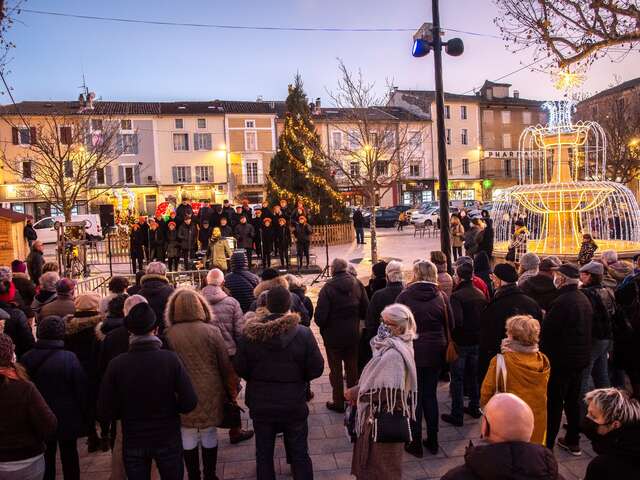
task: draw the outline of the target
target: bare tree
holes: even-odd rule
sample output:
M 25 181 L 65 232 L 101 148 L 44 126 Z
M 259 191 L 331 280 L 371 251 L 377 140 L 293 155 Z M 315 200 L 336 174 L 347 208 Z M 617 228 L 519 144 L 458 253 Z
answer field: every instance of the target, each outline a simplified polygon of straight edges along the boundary
M 536 48 L 536 60 L 548 57 L 563 68 L 579 63 L 588 64 L 610 52 L 615 51 L 624 53 L 632 50 L 640 39 L 640 11 L 637 0 L 495 0 L 500 12 L 494 21 L 499 27 L 508 47 L 513 46 L 516 51 L 532 47 Z
M 367 205 L 371 207 L 370 231 L 371 235 L 371 258 L 373 263 L 378 261 L 375 213 L 378 201 L 392 188 L 396 187 L 403 177 L 407 177 L 410 164 L 418 159 L 418 152 L 421 146 L 418 140 L 422 138 L 422 127 L 409 127 L 409 122 L 400 120 L 381 105 L 387 105 L 389 93 L 381 96 L 375 93 L 375 84 L 366 82 L 359 70 L 357 74 L 350 72 L 341 60 L 339 63 L 339 77 L 337 90 L 328 93 L 335 106 L 340 109 L 339 120 L 329 122 L 333 130 L 342 132 L 343 141 L 341 147 L 321 152 L 328 167 L 335 173 L 338 184 L 342 183 L 350 186 L 354 191 L 361 192 Z
M 96 198 L 114 186 L 105 169 L 125 150 L 136 147 L 130 143 L 136 141 L 136 135 L 124 137 L 120 135 L 120 123 L 116 120 L 101 118 L 92 118 L 88 112 L 76 114 L 55 114 L 29 119 L 21 115 L 16 116 L 2 115 L 2 120 L 10 126 L 12 131 L 12 143 L 20 148 L 5 146 L 0 152 L 0 164 L 36 191 L 47 203 L 63 212 L 66 221 L 70 221 L 73 207 L 80 201 L 90 201 Z

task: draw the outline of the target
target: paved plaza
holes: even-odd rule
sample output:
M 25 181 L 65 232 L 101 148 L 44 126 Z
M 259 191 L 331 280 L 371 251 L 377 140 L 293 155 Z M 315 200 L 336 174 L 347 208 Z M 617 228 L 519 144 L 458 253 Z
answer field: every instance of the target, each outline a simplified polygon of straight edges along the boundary
M 325 363 L 325 373 L 311 384 L 316 397 L 310 402 L 309 433 L 309 448 L 315 471 L 315 479 L 350 479 L 352 447 L 347 438 L 343 424 L 343 416 L 325 409 L 325 404 L 331 397 L 328 367 Z M 463 463 L 463 455 L 470 441 L 479 442 L 479 421 L 465 415 L 465 426 L 456 428 L 441 422 L 439 436 L 441 450 L 435 457 L 426 452 L 424 459 L 417 459 L 407 454 L 404 455 L 403 479 L 439 479 L 448 469 Z M 226 431 L 219 430 L 219 457 L 217 470 L 220 480 L 255 478 L 255 451 L 253 439 L 238 445 L 230 445 Z M 412 231 L 398 232 L 383 228 L 379 240 L 381 256 L 402 259 L 405 263 L 405 269 L 409 269 L 413 260 L 427 257 L 430 250 L 438 248 L 439 239 L 419 238 L 414 239 Z M 565 479 L 572 480 L 583 478 L 586 467 L 594 454 L 588 441 L 582 438 L 583 455 L 575 458 L 557 447 L 555 452 L 560 465 L 560 470 Z M 91 480 L 109 480 L 110 453 L 87 454 L 85 440 L 80 443 L 82 477 Z M 366 259 L 358 264 L 358 270 L 363 279 L 370 270 L 369 254 L 369 240 L 367 231 L 366 246 L 353 245 L 330 247 L 330 257 L 342 256 L 350 260 Z M 280 437 L 276 445 L 276 471 L 280 478 L 291 478 L 289 467 L 286 463 L 283 443 Z M 440 383 L 438 390 L 440 413 L 448 413 L 450 409 L 448 384 Z M 310 288 L 309 294 L 315 303 L 321 284 L 317 284 Z M 313 329 L 324 354 L 324 347 L 315 323 Z M 323 253 L 317 249 L 319 265 L 324 266 Z M 314 276 L 308 276 L 304 279 L 310 284 Z M 250 420 L 245 412 L 245 421 L 250 428 Z

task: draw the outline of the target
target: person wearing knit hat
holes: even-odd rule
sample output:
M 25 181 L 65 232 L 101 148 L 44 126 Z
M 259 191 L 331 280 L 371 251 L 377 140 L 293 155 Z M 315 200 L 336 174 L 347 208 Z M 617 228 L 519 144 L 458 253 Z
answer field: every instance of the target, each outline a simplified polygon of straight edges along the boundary
M 88 393 L 88 383 L 84 370 L 75 354 L 65 349 L 65 320 L 58 316 L 46 316 L 40 322 L 37 329 L 38 337 L 35 347 L 22 357 L 21 362 L 25 367 L 31 379 L 52 409 L 58 421 L 58 427 L 55 438 L 48 440 L 45 456 L 45 478 L 56 478 L 56 451 L 59 447 L 63 473 L 66 478 L 80 478 L 77 446 L 77 439 L 84 435 L 85 425 L 84 413 L 86 409 L 84 402 Z
M 264 269 L 260 276 L 263 281 L 267 280 L 271 280 L 281 275 L 279 273 L 276 269 L 270 268 Z
M 273 314 L 284 314 L 290 311 L 291 307 L 291 296 L 289 290 L 283 287 L 274 287 L 267 292 L 267 300 L 266 307 L 269 312 Z
M 233 297 L 240 303 L 243 313 L 247 313 L 255 299 L 254 289 L 260 282 L 260 278 L 256 275 L 248 270 L 248 264 L 245 252 L 241 251 L 237 251 L 232 254 L 230 261 L 231 272 L 226 275 L 225 280 L 225 286 Z
M 268 293 L 272 288 L 279 287 L 283 287 L 289 290 L 289 285 L 286 277 L 282 275 L 275 269 L 267 268 L 262 273 L 262 280 L 255 288 L 253 292 L 256 300 L 251 305 L 249 310 L 254 311 L 262 307 L 266 307 Z M 308 311 L 300 297 L 292 292 L 290 292 L 292 305 L 291 310 L 300 315 L 300 323 L 309 327 L 311 319 Z
M 295 222 L 295 228 L 294 233 L 296 240 L 298 270 L 301 269 L 303 259 L 306 259 L 306 266 L 309 267 L 309 251 L 311 239 L 313 232 L 312 228 L 307 221 L 306 215 L 299 215 L 297 221 Z
M 558 292 L 554 284 L 555 272 L 562 263 L 556 256 L 547 256 L 541 260 L 538 270 L 538 274 L 529 278 L 520 285 L 524 293 L 536 301 L 543 311 L 548 311 L 552 302 L 557 298 Z
M 44 439 L 49 439 L 55 436 L 57 424 L 56 417 L 34 383 L 31 382 L 22 366 L 16 364 L 13 341 L 8 335 L 0 333 L 0 413 L 0 453 L 0 477 L 4 480 L 42 479 L 45 471 L 44 446 Z
M 28 319 L 32 319 L 36 315 L 31 307 L 36 293 L 36 289 L 34 284 L 26 273 L 27 268 L 26 263 L 16 259 L 11 263 L 12 281 L 16 288 L 17 292 L 17 297 L 20 301 L 18 302 L 21 309 L 25 314 Z
M 520 260 L 519 271 L 518 286 L 522 287 L 522 286 L 526 280 L 538 274 L 538 270 L 540 263 L 540 259 L 537 254 L 532 252 L 528 252 L 521 256 Z
M 11 271 L 14 273 L 26 273 L 27 269 L 27 267 L 26 263 L 20 260 L 17 259 L 11 262 Z
M 122 425 L 122 457 L 128 478 L 146 478 L 135 472 L 147 472 L 152 461 L 156 464 L 160 478 L 182 479 L 184 475 L 183 452 L 180 423 L 182 416 L 196 409 L 198 401 L 191 379 L 177 353 L 163 348 L 163 342 L 154 334 L 157 324 L 154 311 L 147 302 L 143 302 L 134 306 L 125 318 L 125 326 L 131 332 L 129 349 L 109 362 L 102 380 L 97 406 L 98 418 L 105 422 L 120 420 Z M 218 359 L 209 357 L 204 361 L 215 361 Z M 214 473 L 208 478 L 216 478 Z
M 169 271 L 178 271 L 179 258 L 180 254 L 180 241 L 178 237 L 177 223 L 173 221 L 169 221 L 167 225 L 166 238 L 166 252 L 168 261 L 167 266 Z
M 42 306 L 38 315 L 38 319 L 41 319 L 47 316 L 53 315 L 62 317 L 62 318 L 75 313 L 76 307 L 74 297 L 76 283 L 74 280 L 67 278 L 61 278 L 56 284 L 56 297 L 53 301 Z
M 2 331 L 11 337 L 15 345 L 15 349 L 18 359 L 31 348 L 35 342 L 32 331 L 24 311 L 17 305 L 16 296 L 17 290 L 12 280 L 12 271 L 7 267 L 0 267 L 0 308 L 6 313 L 3 317 L 4 326 L 0 321 L 0 332 Z
M 506 263 L 499 263 L 494 268 L 493 276 L 495 277 L 494 282 L 496 278 L 500 281 L 500 285 L 516 283 L 518 279 L 517 271 L 513 265 Z
M 237 385 L 237 378 L 234 373 L 220 329 L 212 325 L 213 315 L 207 300 L 199 293 L 189 288 L 178 288 L 170 298 L 165 313 L 165 337 L 169 346 L 180 357 L 193 384 L 198 398 L 198 404 L 192 412 L 181 417 L 181 429 L 185 463 L 189 478 L 200 478 L 200 455 L 198 446 L 202 448 L 202 460 L 205 478 L 215 478 L 218 442 L 216 426 L 221 423 L 224 413 L 224 404 L 227 400 L 226 385 Z M 242 431 L 239 424 L 229 436 L 233 444 L 253 437 L 253 431 Z M 238 392 L 235 387 L 230 394 L 233 402 Z
M 386 272 L 387 262 L 382 260 L 373 265 L 371 269 L 372 270 L 372 274 L 366 287 L 365 288 L 367 292 L 368 298 L 371 299 L 374 293 L 378 290 L 385 288 L 387 283 L 386 276 Z

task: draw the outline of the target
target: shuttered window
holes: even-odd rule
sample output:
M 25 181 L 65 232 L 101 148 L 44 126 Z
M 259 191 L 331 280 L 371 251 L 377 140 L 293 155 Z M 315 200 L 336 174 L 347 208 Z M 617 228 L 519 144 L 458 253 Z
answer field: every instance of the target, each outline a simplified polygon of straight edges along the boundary
M 210 133 L 194 133 L 194 150 L 212 150 L 212 137 Z
M 213 181 L 213 166 L 195 166 L 195 183 L 205 183 Z
M 72 127 L 70 126 L 64 126 L 60 127 L 60 142 L 65 145 L 71 145 L 72 143 Z
M 186 134 L 173 134 L 173 145 L 174 151 L 189 151 L 189 135 L 185 133 Z
M 173 183 L 191 183 L 191 166 L 173 166 L 172 169 Z

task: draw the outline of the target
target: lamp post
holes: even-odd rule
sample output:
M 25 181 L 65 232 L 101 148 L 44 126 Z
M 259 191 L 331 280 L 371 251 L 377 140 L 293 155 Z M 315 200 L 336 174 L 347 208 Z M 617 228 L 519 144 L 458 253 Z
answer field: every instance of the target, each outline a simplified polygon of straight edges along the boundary
M 452 272 L 451 255 L 451 244 L 449 222 L 449 203 L 448 180 L 444 112 L 444 95 L 442 73 L 442 47 L 445 46 L 445 51 L 452 56 L 460 56 L 464 50 L 463 42 L 458 37 L 443 43 L 441 37 L 439 11 L 439 0 L 432 0 L 432 25 L 425 24 L 415 33 L 412 54 L 415 58 L 427 55 L 432 48 L 434 55 L 436 116 L 438 155 L 438 171 L 439 187 L 441 250 L 446 254 L 448 271 Z

